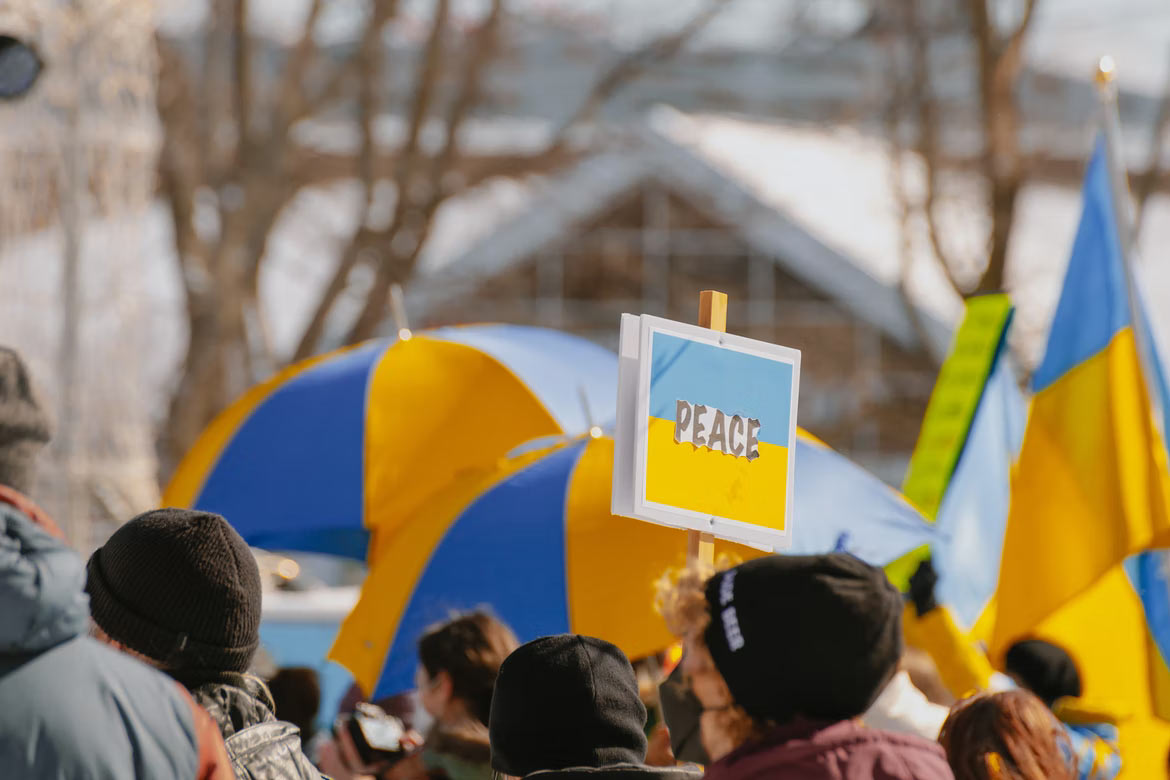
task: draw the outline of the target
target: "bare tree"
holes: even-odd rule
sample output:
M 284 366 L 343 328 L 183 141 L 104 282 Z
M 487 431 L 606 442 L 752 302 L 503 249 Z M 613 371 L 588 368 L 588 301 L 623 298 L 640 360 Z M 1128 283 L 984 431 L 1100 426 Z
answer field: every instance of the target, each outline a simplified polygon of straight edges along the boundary
M 1135 204 L 1136 221 L 1134 233 L 1135 237 L 1140 236 L 1149 200 L 1158 184 L 1167 128 L 1170 123 L 1170 78 L 1168 78 L 1163 91 L 1151 131 L 1149 156 L 1145 170 L 1133 177 L 1132 187 Z
M 891 70 L 894 79 L 906 79 L 909 86 L 891 91 L 892 132 L 900 133 L 907 124 L 913 129 L 909 146 L 924 167 L 923 196 L 917 206 L 923 217 L 934 256 L 959 295 L 997 291 L 1003 289 L 1008 245 L 1015 218 L 1017 201 L 1028 167 L 1020 146 L 1020 112 L 1017 91 L 1023 64 L 1023 47 L 1034 18 L 1037 0 L 1019 0 L 1015 20 L 1004 26 L 994 9 L 1003 5 L 992 0 L 965 0 L 963 26 L 974 52 L 980 152 L 973 171 L 983 181 L 986 214 L 989 226 L 982 258 L 961 258 L 949 243 L 940 224 L 941 180 L 955 168 L 955 159 L 943 149 L 943 118 L 946 113 L 932 85 L 930 54 L 933 36 L 927 0 L 892 0 L 887 6 L 899 32 L 891 43 L 908 51 L 908 66 Z M 974 284 L 962 282 L 956 269 L 972 265 L 980 269 Z M 903 157 L 895 143 L 894 166 L 902 167 Z
M 651 63 L 673 55 L 731 0 L 710 0 L 685 26 L 627 55 L 607 69 L 543 151 L 476 164 L 459 150 L 460 129 L 480 101 L 483 78 L 501 46 L 504 1 L 492 0 L 485 16 L 460 39 L 452 19 L 451 0 L 436 0 L 406 103 L 406 140 L 390 151 L 375 144 L 374 120 L 388 109 L 383 29 L 400 15 L 398 0 L 369 0 L 360 38 L 344 58 L 320 46 L 314 35 L 325 2 L 312 0 L 297 42 L 287 52 L 278 77 L 263 80 L 247 25 L 249 0 L 211 0 L 211 18 L 196 44 L 202 55 L 194 59 L 175 42 L 160 38 L 159 109 L 165 128 L 160 175 L 175 226 L 175 242 L 186 296 L 189 342 L 160 443 L 164 473 L 170 470 L 211 419 L 237 395 L 287 361 L 306 357 L 320 350 L 339 303 L 359 268 L 373 276 L 356 317 L 347 327 L 345 341 L 354 342 L 374 335 L 386 316 L 391 286 L 410 279 L 442 202 L 480 180 L 499 173 L 520 174 L 552 168 L 566 160 L 566 140 L 577 126 L 592 119 L 605 102 Z M 355 230 L 322 288 L 292 355 L 275 355 L 260 305 L 258 282 L 269 239 L 281 213 L 301 189 L 329 176 L 357 178 L 363 190 Z M 291 138 L 297 122 L 326 114 L 352 117 L 360 139 L 356 154 L 330 160 L 306 154 Z M 388 225 L 371 227 L 375 182 L 389 178 L 397 194 Z M 437 151 L 422 143 L 423 127 L 436 119 L 444 134 Z

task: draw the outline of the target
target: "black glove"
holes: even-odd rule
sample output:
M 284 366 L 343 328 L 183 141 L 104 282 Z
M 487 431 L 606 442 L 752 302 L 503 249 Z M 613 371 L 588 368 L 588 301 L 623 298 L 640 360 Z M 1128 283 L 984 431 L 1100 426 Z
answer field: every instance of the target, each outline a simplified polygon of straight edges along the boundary
M 684 675 L 681 661 L 672 673 L 659 687 L 659 696 L 664 720 L 670 732 L 672 750 L 677 760 L 705 765 L 710 762 L 701 741 L 700 721 L 703 709 L 701 703 L 691 691 Z
M 927 557 L 919 566 L 909 581 L 909 596 L 915 607 L 918 616 L 921 617 L 939 606 L 935 596 L 935 590 L 938 580 L 938 576 L 933 566 L 932 559 Z

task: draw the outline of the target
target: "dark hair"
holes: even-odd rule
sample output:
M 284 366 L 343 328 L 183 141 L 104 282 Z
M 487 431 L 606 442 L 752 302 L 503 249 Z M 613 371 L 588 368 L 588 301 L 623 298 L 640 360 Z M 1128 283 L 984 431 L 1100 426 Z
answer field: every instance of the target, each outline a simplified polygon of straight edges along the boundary
M 418 642 L 419 659 L 428 676 L 432 678 L 445 670 L 452 682 L 452 695 L 466 704 L 470 714 L 486 726 L 490 715 L 492 693 L 499 668 L 503 661 L 519 644 L 510 629 L 499 620 L 483 612 L 475 611 L 452 619 L 428 630 Z
M 1068 759 L 1070 754 L 1065 731 L 1048 708 L 1032 693 L 1022 690 L 1012 690 L 996 693 L 981 693 L 958 702 L 952 709 L 941 729 L 939 741 L 945 751 L 956 780 L 1073 780 L 1075 773 Z
M 1016 677 L 1022 685 L 1035 694 L 1050 707 L 1061 697 L 1081 697 L 1082 687 L 1080 675 L 1074 660 L 1066 650 L 1048 641 L 1037 639 L 1025 639 L 1012 644 L 1007 651 L 1005 659 L 1005 668 L 1008 673 Z
M 281 669 L 267 682 L 274 703 L 277 717 L 291 723 L 300 729 L 302 742 L 307 743 L 313 736 L 315 731 L 314 722 L 320 706 L 320 689 L 317 671 L 308 667 L 286 667 Z

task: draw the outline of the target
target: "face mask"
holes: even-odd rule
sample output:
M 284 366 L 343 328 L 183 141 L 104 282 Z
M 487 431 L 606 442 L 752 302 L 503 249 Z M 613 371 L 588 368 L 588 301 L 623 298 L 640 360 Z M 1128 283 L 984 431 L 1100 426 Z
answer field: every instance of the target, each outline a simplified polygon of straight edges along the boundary
M 411 712 L 411 727 L 420 734 L 426 735 L 434 723 L 434 719 L 422 704 L 421 698 L 416 691 L 411 696 L 412 711 Z

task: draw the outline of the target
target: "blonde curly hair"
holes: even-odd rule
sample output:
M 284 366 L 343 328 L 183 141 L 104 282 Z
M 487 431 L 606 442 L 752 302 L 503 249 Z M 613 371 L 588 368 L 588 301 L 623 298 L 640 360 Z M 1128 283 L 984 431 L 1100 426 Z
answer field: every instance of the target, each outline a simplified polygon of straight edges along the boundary
M 681 639 L 705 629 L 710 619 L 705 593 L 706 583 L 717 573 L 732 567 L 734 563 L 726 556 L 722 556 L 716 564 L 694 561 L 681 568 L 668 569 L 656 582 L 654 606 L 656 611 L 661 614 L 672 634 Z
M 738 561 L 724 554 L 713 564 L 695 561 L 682 568 L 668 570 L 655 583 L 655 608 L 663 617 L 671 633 L 687 644 L 687 675 L 690 686 L 697 691 L 702 685 L 707 696 L 722 699 L 727 704 L 717 707 L 705 706 L 703 717 L 703 744 L 714 761 L 747 741 L 760 737 L 769 724 L 758 722 L 734 702 L 732 695 L 708 651 L 703 636 L 711 617 L 705 591 L 708 581 L 719 572 L 733 567 Z

